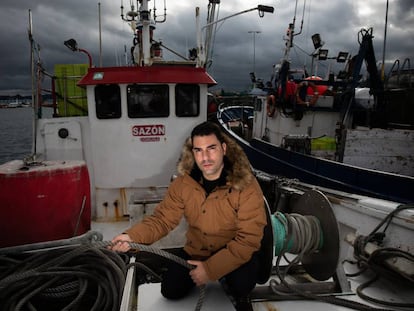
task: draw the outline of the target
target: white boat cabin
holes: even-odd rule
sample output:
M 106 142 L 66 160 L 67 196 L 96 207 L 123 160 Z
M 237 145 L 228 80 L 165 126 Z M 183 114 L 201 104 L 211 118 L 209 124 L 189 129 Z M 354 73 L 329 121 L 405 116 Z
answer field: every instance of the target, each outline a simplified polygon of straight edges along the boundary
M 203 68 L 198 68 L 193 65 L 164 64 L 145 67 L 125 67 L 90 68 L 85 76 L 79 81 L 78 85 L 86 88 L 87 102 L 87 116 L 39 119 L 37 142 L 37 152 L 44 155 L 44 160 L 86 160 L 90 176 L 91 187 L 92 219 L 113 220 L 128 214 L 128 206 L 134 193 L 134 201 L 159 200 L 164 192 L 159 187 L 167 186 L 174 174 L 182 145 L 195 125 L 207 120 L 207 109 L 208 87 L 216 83 Z

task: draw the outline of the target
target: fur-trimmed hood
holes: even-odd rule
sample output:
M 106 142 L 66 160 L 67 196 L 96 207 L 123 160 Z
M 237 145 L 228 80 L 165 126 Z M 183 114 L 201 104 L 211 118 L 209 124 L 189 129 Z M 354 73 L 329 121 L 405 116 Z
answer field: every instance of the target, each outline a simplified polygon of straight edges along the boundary
M 227 183 L 236 190 L 241 190 L 251 183 L 254 177 L 248 158 L 240 146 L 232 139 L 223 133 L 224 140 L 227 146 L 226 153 L 227 163 L 230 164 L 224 167 L 227 171 Z M 198 169 L 193 156 L 191 138 L 189 137 L 184 144 L 180 158 L 177 167 L 177 171 L 179 175 L 183 175 L 188 174 L 189 176 L 194 169 Z

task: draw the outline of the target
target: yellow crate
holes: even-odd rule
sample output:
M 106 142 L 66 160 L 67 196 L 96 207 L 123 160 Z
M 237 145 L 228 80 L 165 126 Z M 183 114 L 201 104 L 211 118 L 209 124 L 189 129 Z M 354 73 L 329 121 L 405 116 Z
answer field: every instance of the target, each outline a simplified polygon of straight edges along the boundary
M 314 150 L 335 150 L 336 148 L 336 143 L 335 138 L 329 137 L 322 137 L 320 138 L 312 139 L 311 145 L 311 149 Z
M 88 64 L 56 64 L 54 67 L 55 77 L 56 75 L 55 85 L 57 98 L 58 114 L 60 116 L 84 116 L 88 115 L 88 111 L 86 93 L 85 89 L 77 86 L 78 81 L 87 73 L 88 68 Z

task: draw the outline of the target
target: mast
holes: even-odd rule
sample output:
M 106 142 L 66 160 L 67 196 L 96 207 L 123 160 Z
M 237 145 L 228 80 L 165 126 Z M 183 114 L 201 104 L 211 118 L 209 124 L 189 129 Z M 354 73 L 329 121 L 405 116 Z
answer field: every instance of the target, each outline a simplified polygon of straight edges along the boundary
M 34 113 L 33 117 L 32 132 L 32 155 L 35 156 L 37 149 L 37 140 L 36 136 L 37 130 L 37 109 L 38 103 L 37 105 L 36 87 L 35 68 L 34 59 L 34 55 L 35 43 L 33 38 L 32 27 L 32 16 L 30 8 L 28 12 L 29 14 L 29 18 L 28 33 L 30 44 L 30 55 L 31 79 L 31 83 L 32 95 L 31 93 L 32 108 Z
M 205 48 L 204 46 L 205 52 L 205 57 L 206 67 L 209 67 L 211 65 L 211 61 L 213 50 L 214 36 L 216 32 L 217 24 L 213 23 L 216 19 L 216 15 L 218 18 L 218 11 L 216 14 L 216 9 L 217 5 L 220 5 L 220 0 L 209 0 L 208 10 L 207 23 L 206 31 Z M 214 32 L 213 30 L 214 27 Z
M 306 4 L 306 0 L 304 0 L 303 6 L 302 19 L 300 28 L 299 32 L 295 33 L 296 16 L 297 14 L 298 0 L 295 0 L 295 8 L 294 15 L 292 23 L 289 23 L 288 28 L 286 32 L 286 37 L 283 38 L 285 42 L 285 46 L 284 53 L 283 57 L 281 59 L 279 64 L 274 66 L 274 70 L 270 81 L 276 80 L 274 81 L 281 84 L 282 90 L 282 98 L 284 97 L 286 89 L 286 82 L 288 77 L 288 73 L 290 69 L 290 52 L 293 45 L 293 41 L 294 37 L 302 33 L 305 11 Z M 279 85 L 275 85 L 276 89 Z
M 148 9 L 148 1 L 146 0 L 142 0 L 141 2 L 141 6 L 139 10 L 140 14 L 140 24 L 142 24 L 137 27 L 142 27 L 142 42 L 141 40 L 142 48 L 142 53 L 141 60 L 143 61 L 143 65 L 146 66 L 151 64 L 150 50 L 151 46 L 150 27 L 150 13 Z
M 101 19 L 101 4 L 99 1 L 98 6 L 98 10 L 99 28 L 99 64 L 101 68 L 102 66 L 102 42 Z
M 387 29 L 388 17 L 388 13 L 389 1 L 387 0 L 386 5 L 386 9 L 385 24 L 384 31 L 383 48 L 383 54 L 381 72 L 381 78 L 383 82 L 385 78 L 385 72 L 384 74 L 385 68 L 385 55 L 386 45 Z
M 292 23 L 290 23 L 287 30 L 286 37 L 285 42 L 286 40 L 285 50 L 283 59 L 284 61 L 288 61 L 289 59 L 290 51 L 293 46 L 293 40 L 294 36 L 296 36 L 302 33 L 303 27 L 305 10 L 306 4 L 306 0 L 304 1 L 303 8 L 301 24 L 299 32 L 295 33 L 295 29 L 297 10 L 298 0 L 296 0 L 295 6 L 295 10 L 293 19 Z
M 133 59 L 133 62 L 139 66 L 148 66 L 152 65 L 153 57 L 162 57 L 161 48 L 162 43 L 153 41 L 153 32 L 156 23 L 163 23 L 166 19 L 166 13 L 165 0 L 164 3 L 164 15 L 157 16 L 155 12 L 156 10 L 154 2 L 153 19 L 151 19 L 151 13 L 149 9 L 148 2 L 151 0 L 137 0 L 135 1 L 139 7 L 137 11 L 135 11 L 135 6 L 131 0 L 131 10 L 127 12 L 125 17 L 123 11 L 123 2 L 121 2 L 121 19 L 128 22 L 134 34 L 133 46 L 131 50 Z

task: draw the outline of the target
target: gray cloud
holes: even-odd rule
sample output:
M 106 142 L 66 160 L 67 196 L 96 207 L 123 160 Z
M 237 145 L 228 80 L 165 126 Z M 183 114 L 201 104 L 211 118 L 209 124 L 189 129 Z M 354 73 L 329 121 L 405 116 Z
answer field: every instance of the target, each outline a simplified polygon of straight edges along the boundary
M 0 94 L 30 93 L 29 43 L 27 34 L 28 24 L 28 9 L 32 11 L 34 37 L 41 47 L 41 54 L 46 71 L 53 72 L 54 64 L 87 62 L 84 54 L 70 52 L 63 44 L 64 40 L 75 38 L 81 47 L 87 49 L 93 55 L 95 66 L 99 63 L 98 1 L 73 0 L 69 1 L 44 0 L 30 1 L 2 0 L 0 14 L 2 50 L 0 61 Z M 253 37 L 248 31 L 261 31 L 256 35 L 255 56 L 256 76 L 268 80 L 271 74 L 272 66 L 280 61 L 284 46 L 283 37 L 289 24 L 293 19 L 295 2 L 290 0 L 264 0 L 262 4 L 275 6 L 275 13 L 260 18 L 255 11 L 232 18 L 219 25 L 215 43 L 213 64 L 209 70 L 221 87 L 230 90 L 243 90 L 250 86 L 249 72 L 253 70 Z M 361 28 L 374 27 L 374 46 L 378 62 L 382 57 L 386 1 L 339 1 L 322 0 L 318 1 L 307 1 L 302 33 L 295 38 L 295 48 L 291 50 L 292 64 L 310 67 L 313 48 L 310 37 L 314 33 L 320 33 L 330 56 L 334 56 L 340 51 L 347 51 L 354 55 L 358 52 L 358 32 Z M 196 43 L 195 18 L 195 6 L 199 6 L 202 13 L 201 23 L 205 24 L 205 13 L 208 0 L 196 0 L 177 3 L 167 1 L 167 22 L 158 24 L 154 37 L 162 40 L 165 45 L 184 55 Z M 413 58 L 414 48 L 414 2 L 410 0 L 390 0 L 386 54 L 387 61 L 392 62 L 396 59 Z M 102 42 L 102 62 L 106 67 L 124 63 L 124 49 L 129 50 L 132 43 L 132 34 L 129 26 L 121 21 L 120 16 L 121 1 L 101 0 Z M 219 16 L 223 17 L 259 4 L 240 0 L 227 1 L 222 0 Z M 303 1 L 298 1 L 296 21 L 296 32 L 300 29 Z M 326 74 L 328 63 L 319 65 L 320 74 Z M 125 12 L 129 9 L 127 5 L 130 1 L 124 0 Z M 164 1 L 156 1 L 157 5 L 161 5 Z M 158 7 L 158 13 L 162 13 L 162 7 Z M 165 57 L 172 55 L 164 51 Z M 363 5 L 371 11 L 364 11 Z

